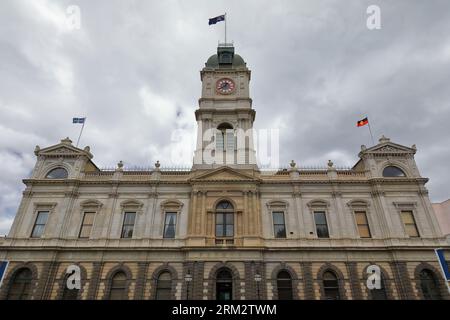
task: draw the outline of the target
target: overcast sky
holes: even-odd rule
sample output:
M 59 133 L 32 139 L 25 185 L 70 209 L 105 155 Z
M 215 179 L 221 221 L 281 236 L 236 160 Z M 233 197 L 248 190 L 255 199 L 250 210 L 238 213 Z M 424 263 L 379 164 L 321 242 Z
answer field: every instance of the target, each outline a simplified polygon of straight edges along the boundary
M 1 0 L 0 6 L 0 160 L 2 171 L 0 179 L 0 234 L 7 233 L 17 209 L 24 186 L 21 180 L 29 175 L 36 160 L 33 152 L 35 145 L 50 146 L 69 136 L 75 143 L 81 126 L 72 124 L 72 117 L 88 116 L 80 146 L 90 145 L 97 166 L 114 166 L 120 159 L 128 166 L 152 166 L 157 159 L 165 166 L 190 166 L 192 159 L 190 152 L 181 152 L 174 164 L 172 152 L 189 149 L 189 142 L 172 142 L 174 133 L 188 132 L 187 141 L 195 141 L 196 124 L 194 115 L 201 89 L 199 72 L 209 56 L 215 53 L 218 41 L 223 41 L 224 23 L 208 27 L 208 18 L 227 12 L 228 39 L 234 41 L 236 51 L 244 58 L 252 72 L 251 95 L 256 113 L 256 129 L 280 129 L 280 161 L 285 166 L 292 158 L 301 166 L 324 166 L 329 158 L 338 166 L 352 166 L 358 159 L 361 144 L 372 145 L 367 127 L 355 128 L 356 121 L 368 115 L 376 140 L 384 133 L 394 142 L 409 146 L 417 144 L 416 161 L 423 176 L 431 178 L 428 186 L 432 201 L 442 201 L 450 197 L 450 128 L 450 4 L 449 0 L 435 1 L 297 1 L 209 1 L 49 1 Z M 381 7 L 381 30 L 368 30 L 366 9 L 371 3 Z M 81 29 L 70 30 L 66 24 L 68 5 L 78 5 L 81 11 Z

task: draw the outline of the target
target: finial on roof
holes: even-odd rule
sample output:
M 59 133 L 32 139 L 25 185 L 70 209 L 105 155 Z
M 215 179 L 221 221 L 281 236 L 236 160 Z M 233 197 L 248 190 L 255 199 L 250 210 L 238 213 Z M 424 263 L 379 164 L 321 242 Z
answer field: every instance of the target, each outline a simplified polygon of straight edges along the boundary
M 90 147 L 89 146 L 85 146 L 84 151 L 89 152 L 90 152 Z
M 291 160 L 290 165 L 291 168 L 295 168 L 296 166 L 296 162 L 295 164 L 294 160 Z
M 414 150 L 417 150 L 417 148 L 415 144 L 414 144 L 410 147 Z
M 123 170 L 123 167 L 124 165 L 122 160 L 120 160 L 117 164 L 117 170 Z
M 34 150 L 35 155 L 37 155 L 38 154 L 40 150 L 40 146 L 38 145 L 37 144 Z
M 390 141 L 391 140 L 383 135 L 382 136 L 379 140 L 379 143 L 385 143 Z
M 159 170 L 160 167 L 160 163 L 158 159 L 157 162 L 154 164 L 156 169 Z
M 366 145 L 361 145 L 361 151 L 365 151 L 367 149 Z
M 331 160 L 330 161 L 329 159 L 327 164 L 329 168 L 332 168 L 334 164 Z
M 69 137 L 65 137 L 67 138 L 61 140 L 61 143 L 65 144 L 70 145 L 72 144 L 72 140 L 69 139 Z

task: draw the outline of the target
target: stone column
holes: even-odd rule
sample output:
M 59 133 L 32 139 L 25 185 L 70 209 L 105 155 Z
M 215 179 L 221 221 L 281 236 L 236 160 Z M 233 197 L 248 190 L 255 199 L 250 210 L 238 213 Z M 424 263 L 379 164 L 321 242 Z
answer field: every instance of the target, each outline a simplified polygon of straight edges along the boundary
M 359 276 L 358 275 L 357 266 L 356 262 L 347 262 L 346 264 L 349 276 L 350 284 L 352 292 L 352 296 L 354 300 L 362 300 L 363 298 L 362 293 Z
M 138 270 L 136 278 L 134 299 L 137 300 L 142 300 L 144 296 L 144 292 L 146 279 L 147 275 L 147 271 L 149 263 L 147 262 L 138 262 Z
M 304 299 L 307 300 L 313 300 L 315 299 L 314 292 L 314 283 L 312 271 L 312 263 L 310 262 L 302 262 L 301 264 L 301 268 L 303 272 L 304 293 Z
M 102 265 L 101 262 L 94 262 L 93 265 L 89 281 L 89 285 L 87 297 L 87 300 L 95 300 L 97 291 L 100 281 Z

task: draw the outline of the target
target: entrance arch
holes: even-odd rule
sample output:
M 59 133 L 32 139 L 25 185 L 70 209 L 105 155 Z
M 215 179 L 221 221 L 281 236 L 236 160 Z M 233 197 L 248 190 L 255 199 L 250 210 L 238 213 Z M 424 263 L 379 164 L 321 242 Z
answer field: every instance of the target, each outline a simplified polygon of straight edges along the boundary
M 227 268 L 222 268 L 220 269 L 219 269 L 216 275 L 216 300 L 232 300 L 233 298 L 233 281 L 232 272 Z

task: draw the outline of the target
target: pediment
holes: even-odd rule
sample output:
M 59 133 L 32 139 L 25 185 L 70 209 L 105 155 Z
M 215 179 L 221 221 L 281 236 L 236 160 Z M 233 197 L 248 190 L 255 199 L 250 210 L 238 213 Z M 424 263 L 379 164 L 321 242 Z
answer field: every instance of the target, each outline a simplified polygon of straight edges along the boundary
M 220 168 L 206 171 L 191 179 L 193 181 L 255 181 L 260 179 L 248 173 L 233 169 L 229 167 L 222 167 Z
M 55 148 L 47 150 L 43 150 L 39 153 L 42 155 L 51 155 L 70 154 L 79 154 L 80 152 L 71 148 L 67 147 L 57 147 L 59 148 Z
M 404 154 L 415 154 L 416 150 L 414 147 L 412 148 L 390 142 L 385 142 L 387 143 L 379 144 L 370 148 L 364 149 L 360 152 L 366 154 L 383 155 Z
M 62 139 L 61 143 L 48 147 L 42 149 L 36 145 L 35 154 L 39 156 L 62 157 L 82 155 L 86 156 L 90 159 L 93 157 L 90 151 L 89 147 L 87 147 L 83 150 L 72 145 L 70 140 L 66 139 Z

